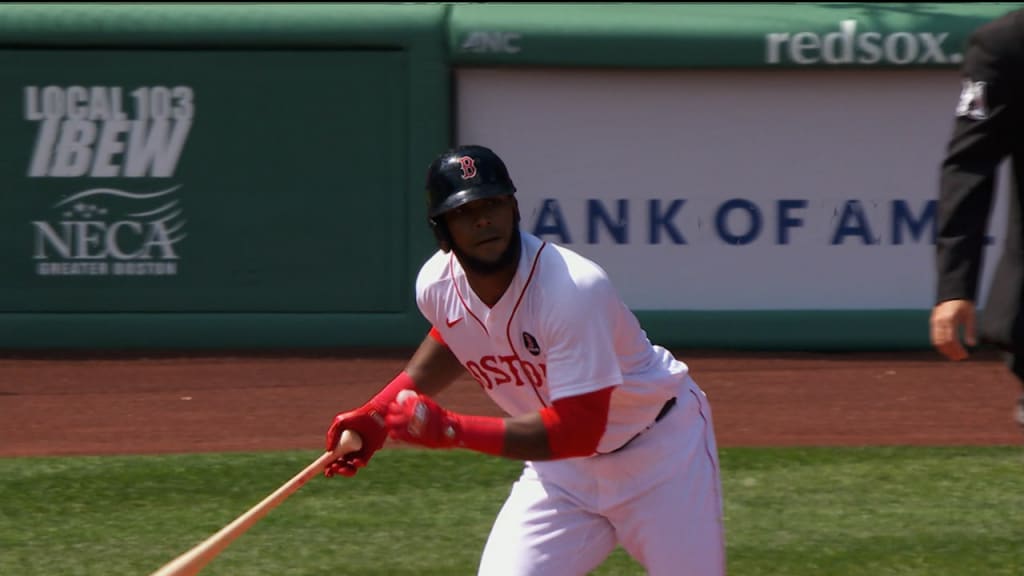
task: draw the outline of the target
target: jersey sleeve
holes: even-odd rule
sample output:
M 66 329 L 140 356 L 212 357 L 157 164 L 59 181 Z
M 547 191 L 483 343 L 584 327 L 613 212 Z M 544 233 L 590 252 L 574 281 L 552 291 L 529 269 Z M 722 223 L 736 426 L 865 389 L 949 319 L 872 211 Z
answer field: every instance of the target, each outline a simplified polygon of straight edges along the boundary
M 440 344 L 447 347 L 447 343 L 444 341 L 443 337 L 440 333 L 435 326 L 431 326 L 431 328 L 428 334 L 433 339 Z
M 1021 94 L 1016 94 L 1013 76 L 1020 73 L 1019 55 L 1011 54 L 1012 41 L 1003 26 L 985 26 L 972 35 L 967 46 L 961 79 L 961 91 L 956 108 L 952 134 L 947 144 L 946 154 L 941 166 L 936 238 L 937 274 L 936 302 L 957 298 L 976 299 L 984 244 L 993 199 L 998 166 L 1009 153 L 1012 145 L 1014 117 L 1022 113 L 1019 109 Z
M 618 297 L 606 274 L 595 265 L 592 269 L 563 281 L 549 289 L 543 324 L 548 345 L 546 371 L 551 401 L 622 384 L 622 376 L 615 349 L 614 341 Z

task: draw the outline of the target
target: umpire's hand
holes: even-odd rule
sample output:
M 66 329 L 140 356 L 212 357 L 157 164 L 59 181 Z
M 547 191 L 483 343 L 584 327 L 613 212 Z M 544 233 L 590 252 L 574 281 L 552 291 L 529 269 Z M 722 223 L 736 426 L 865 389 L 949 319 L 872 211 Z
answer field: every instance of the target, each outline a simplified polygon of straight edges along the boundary
M 959 331 L 962 326 L 964 340 L 969 347 L 977 345 L 975 326 L 975 307 L 973 301 L 965 299 L 946 300 L 938 304 L 933 309 L 930 321 L 930 331 L 932 344 L 938 351 L 951 360 L 965 360 L 968 356 L 968 352 L 961 343 Z

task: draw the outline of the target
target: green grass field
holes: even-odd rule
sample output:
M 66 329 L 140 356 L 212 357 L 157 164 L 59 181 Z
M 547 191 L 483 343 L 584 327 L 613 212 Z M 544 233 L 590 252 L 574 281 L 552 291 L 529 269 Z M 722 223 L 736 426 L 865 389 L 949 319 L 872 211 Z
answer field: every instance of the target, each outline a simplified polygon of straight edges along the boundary
M 1016 576 L 1024 575 L 1024 449 L 1017 447 L 983 448 L 828 448 L 722 449 L 729 575 Z M 0 459 L 0 574 L 13 576 L 58 575 L 146 575 L 224 526 L 316 459 L 316 451 L 252 454 Z M 469 453 L 392 450 L 379 453 L 371 465 L 353 479 L 314 479 L 242 536 L 204 570 L 203 575 L 472 575 L 491 523 L 520 467 L 518 463 Z M 619 549 L 594 575 L 639 575 L 645 572 Z

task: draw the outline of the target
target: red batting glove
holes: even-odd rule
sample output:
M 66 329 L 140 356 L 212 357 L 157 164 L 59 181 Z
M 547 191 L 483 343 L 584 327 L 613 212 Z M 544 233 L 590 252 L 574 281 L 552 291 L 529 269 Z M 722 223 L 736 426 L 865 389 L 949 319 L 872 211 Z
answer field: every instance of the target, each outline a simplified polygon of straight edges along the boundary
M 359 450 L 345 454 L 325 466 L 324 475 L 330 477 L 337 475 L 348 477 L 354 476 L 360 468 L 365 467 L 374 453 L 382 447 L 387 437 L 387 429 L 384 417 L 376 408 L 368 404 L 356 410 L 337 414 L 326 434 L 326 450 L 332 452 L 337 446 L 343 430 L 351 430 L 359 434 L 362 440 L 362 446 Z
M 431 448 L 451 448 L 457 445 L 461 430 L 461 420 L 459 415 L 444 409 L 429 397 L 404 391 L 400 396 L 401 400 L 395 400 L 390 404 L 386 417 L 387 427 L 391 438 Z

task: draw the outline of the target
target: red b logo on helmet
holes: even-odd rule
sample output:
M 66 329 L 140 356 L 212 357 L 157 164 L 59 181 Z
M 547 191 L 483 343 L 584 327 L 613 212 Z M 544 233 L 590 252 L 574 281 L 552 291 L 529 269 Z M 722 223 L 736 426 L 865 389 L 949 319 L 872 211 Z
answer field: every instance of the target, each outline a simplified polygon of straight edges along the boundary
M 463 156 L 458 158 L 462 172 L 462 178 L 465 180 L 475 177 L 477 173 L 477 170 L 475 164 L 475 160 L 469 156 Z

